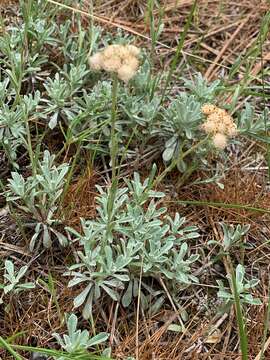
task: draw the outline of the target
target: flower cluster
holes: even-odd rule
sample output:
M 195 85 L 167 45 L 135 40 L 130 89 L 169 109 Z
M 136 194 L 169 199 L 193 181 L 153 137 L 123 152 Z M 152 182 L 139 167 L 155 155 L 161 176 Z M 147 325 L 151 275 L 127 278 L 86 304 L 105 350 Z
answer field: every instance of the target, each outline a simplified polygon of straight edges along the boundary
M 139 59 L 140 49 L 135 46 L 131 45 L 122 45 L 114 44 L 116 45 L 111 45 L 106 48 L 101 52 L 99 52 L 90 57 L 89 60 L 90 67 L 94 70 L 104 70 L 108 72 L 113 72 L 117 73 L 118 77 L 125 82 L 128 82 L 136 73 L 138 69 L 139 65 Z
M 226 147 L 228 137 L 234 137 L 237 133 L 237 128 L 234 122 L 232 117 L 223 109 L 219 108 L 214 105 L 210 104 L 204 104 L 201 109 L 202 113 L 206 115 L 207 117 L 206 121 L 202 125 L 202 129 L 208 134 L 212 135 L 213 145 L 218 148 L 223 149 Z

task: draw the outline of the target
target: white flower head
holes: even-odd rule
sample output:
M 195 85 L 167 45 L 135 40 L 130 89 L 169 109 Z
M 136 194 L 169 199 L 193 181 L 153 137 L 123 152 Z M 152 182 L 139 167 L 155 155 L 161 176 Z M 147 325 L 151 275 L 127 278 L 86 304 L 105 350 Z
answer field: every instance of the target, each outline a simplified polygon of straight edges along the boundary
M 227 143 L 227 138 L 224 134 L 218 133 L 214 135 L 212 140 L 215 147 L 219 149 L 224 149 L 226 147 Z
M 117 73 L 118 77 L 125 82 L 127 82 L 134 77 L 138 69 L 139 65 L 139 59 L 140 49 L 133 45 L 125 45 L 115 44 L 107 47 L 102 51 L 90 57 L 89 60 L 90 67 L 94 70 L 104 70 L 104 71 Z

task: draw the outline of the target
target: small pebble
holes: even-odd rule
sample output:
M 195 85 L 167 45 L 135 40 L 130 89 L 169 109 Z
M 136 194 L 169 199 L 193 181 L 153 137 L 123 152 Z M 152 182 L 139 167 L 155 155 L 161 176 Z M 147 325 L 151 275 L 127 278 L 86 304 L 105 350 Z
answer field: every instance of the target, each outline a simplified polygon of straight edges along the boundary
M 41 354 L 37 352 L 34 352 L 32 355 L 31 360 L 46 360 L 49 358 L 45 355 Z

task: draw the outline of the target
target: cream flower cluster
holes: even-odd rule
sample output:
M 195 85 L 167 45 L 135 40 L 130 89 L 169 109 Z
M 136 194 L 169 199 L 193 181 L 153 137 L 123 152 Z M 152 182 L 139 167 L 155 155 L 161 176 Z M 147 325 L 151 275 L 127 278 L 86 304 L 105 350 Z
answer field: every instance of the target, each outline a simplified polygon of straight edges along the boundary
M 118 77 L 125 82 L 128 82 L 136 73 L 138 69 L 139 65 L 139 59 L 140 49 L 135 46 L 131 45 L 121 45 L 115 44 L 107 47 L 101 52 L 99 52 L 90 57 L 89 60 L 90 67 L 94 70 L 104 70 L 108 72 L 113 72 L 117 73 Z
M 237 133 L 237 128 L 234 122 L 232 117 L 223 109 L 219 108 L 214 105 L 210 104 L 204 104 L 201 109 L 202 113 L 206 115 L 207 117 L 206 121 L 202 125 L 202 129 L 208 134 L 212 135 L 212 138 L 214 146 L 221 149 L 225 148 L 227 144 L 227 139 L 236 135 Z

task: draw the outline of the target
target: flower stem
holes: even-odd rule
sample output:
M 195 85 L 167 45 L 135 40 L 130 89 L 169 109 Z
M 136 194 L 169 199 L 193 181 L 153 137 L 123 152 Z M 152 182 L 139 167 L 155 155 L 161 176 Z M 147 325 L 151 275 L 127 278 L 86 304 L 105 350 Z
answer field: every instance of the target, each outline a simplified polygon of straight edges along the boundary
M 172 161 L 168 167 L 158 176 L 154 182 L 154 187 L 158 185 L 170 171 L 172 171 L 178 163 L 182 160 L 188 155 L 193 152 L 193 151 L 204 143 L 210 138 L 208 137 L 206 137 L 191 147 L 191 148 L 184 152 L 178 157 L 172 160 Z
M 116 131 L 117 104 L 118 84 L 118 79 L 116 74 L 113 74 L 112 100 L 111 115 L 111 130 L 110 151 L 111 165 L 112 169 L 111 182 L 107 207 L 108 217 L 107 229 L 106 233 L 106 237 L 111 233 L 111 229 L 112 217 L 114 203 L 118 182 L 118 177 L 116 173 L 117 167 L 117 161 L 118 141 Z
M 111 145 L 110 152 L 112 168 L 112 183 L 115 181 L 116 177 L 116 169 L 117 155 L 118 145 L 117 136 L 115 133 L 116 121 L 117 109 L 117 99 L 118 83 L 118 79 L 116 74 L 115 73 L 113 79 L 112 98 L 111 119 Z

